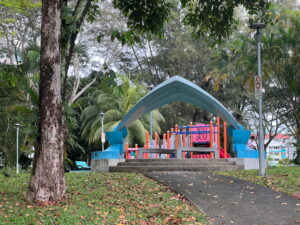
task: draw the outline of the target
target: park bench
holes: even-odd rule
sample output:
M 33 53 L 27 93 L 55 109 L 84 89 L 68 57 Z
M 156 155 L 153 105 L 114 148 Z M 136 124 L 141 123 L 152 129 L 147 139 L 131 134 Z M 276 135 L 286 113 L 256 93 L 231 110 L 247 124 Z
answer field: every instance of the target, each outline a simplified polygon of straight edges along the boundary
M 77 169 L 82 170 L 90 170 L 91 168 L 86 162 L 82 161 L 75 161 L 75 162 Z

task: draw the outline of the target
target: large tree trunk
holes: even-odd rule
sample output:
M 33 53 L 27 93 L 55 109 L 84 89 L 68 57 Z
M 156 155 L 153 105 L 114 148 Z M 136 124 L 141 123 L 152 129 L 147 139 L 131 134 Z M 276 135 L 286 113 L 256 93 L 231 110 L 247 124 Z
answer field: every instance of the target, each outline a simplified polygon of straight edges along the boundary
M 27 196 L 27 201 L 56 201 L 62 199 L 65 193 L 65 184 L 63 162 L 64 136 L 62 126 L 62 113 L 60 59 L 60 49 L 59 45 L 60 39 L 61 15 L 61 0 L 42 0 L 42 16 L 41 57 L 40 80 L 40 87 L 39 91 L 40 99 L 39 105 L 40 115 L 38 146 L 35 155 L 34 164 L 28 191 Z

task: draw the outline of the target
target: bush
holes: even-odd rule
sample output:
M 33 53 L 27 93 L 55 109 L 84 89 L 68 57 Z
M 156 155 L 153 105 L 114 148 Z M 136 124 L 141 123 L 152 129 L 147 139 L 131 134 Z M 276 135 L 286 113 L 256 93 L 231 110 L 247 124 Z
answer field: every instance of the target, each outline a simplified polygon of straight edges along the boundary
M 294 144 L 296 148 L 296 158 L 294 159 L 294 163 L 300 165 L 300 140 L 298 140 L 297 143 Z
M 289 158 L 287 158 L 280 160 L 278 163 L 281 165 L 289 165 L 293 163 L 293 161 L 288 159 Z
M 27 156 L 29 155 L 26 155 L 26 154 L 22 152 L 19 159 L 19 163 L 21 166 L 21 168 L 27 170 L 30 165 L 31 167 L 32 161 L 32 159 Z

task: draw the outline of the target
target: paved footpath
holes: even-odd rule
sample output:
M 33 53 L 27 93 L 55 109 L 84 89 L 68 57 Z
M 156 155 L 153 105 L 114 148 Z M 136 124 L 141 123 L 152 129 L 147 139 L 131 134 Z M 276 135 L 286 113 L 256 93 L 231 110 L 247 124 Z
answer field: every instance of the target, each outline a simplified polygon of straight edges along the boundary
M 256 184 L 231 177 L 228 177 L 206 172 L 152 172 L 145 175 L 155 179 L 174 190 L 174 191 L 183 195 L 190 201 L 200 208 L 200 210 L 209 215 L 209 220 L 215 225 L 232 225 L 289 225 L 300 224 L 300 200 L 287 195 Z

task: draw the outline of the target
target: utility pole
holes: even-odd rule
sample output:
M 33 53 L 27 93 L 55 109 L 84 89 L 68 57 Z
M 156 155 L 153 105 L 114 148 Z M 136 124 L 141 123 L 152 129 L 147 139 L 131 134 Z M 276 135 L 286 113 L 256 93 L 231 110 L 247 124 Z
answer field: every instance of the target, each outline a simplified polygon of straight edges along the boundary
M 151 142 L 150 147 L 151 145 L 150 149 L 152 147 L 152 143 L 153 133 L 153 118 L 152 111 L 150 111 L 150 144 Z
M 259 176 L 265 176 L 266 174 L 266 170 L 265 165 L 266 167 L 265 160 L 265 156 L 264 158 L 265 153 L 264 148 L 264 136 L 262 116 L 262 83 L 261 62 L 261 34 L 260 29 L 264 28 L 266 25 L 261 23 L 257 23 L 257 24 L 250 25 L 249 28 L 257 30 L 256 31 L 255 38 L 257 45 L 257 70 L 258 72 L 256 77 L 255 78 L 255 87 L 258 92 L 256 94 L 258 98 L 259 104 Z
M 102 112 L 100 113 L 99 113 L 101 121 L 101 139 L 102 149 L 100 150 L 104 151 L 105 136 L 104 131 L 103 120 L 104 122 L 104 114 L 106 114 Z
M 16 130 L 16 174 L 19 174 L 19 130 L 21 125 L 18 123 L 15 124 Z

